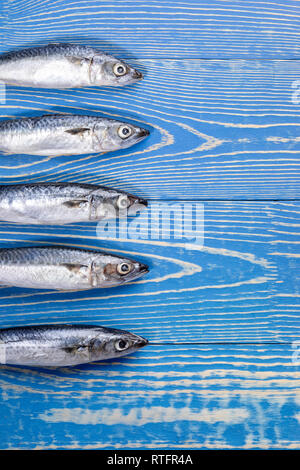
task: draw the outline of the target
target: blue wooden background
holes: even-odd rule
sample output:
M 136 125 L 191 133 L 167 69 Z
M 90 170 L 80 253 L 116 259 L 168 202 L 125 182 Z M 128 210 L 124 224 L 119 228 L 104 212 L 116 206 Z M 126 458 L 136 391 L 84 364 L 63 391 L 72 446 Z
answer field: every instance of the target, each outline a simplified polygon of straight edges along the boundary
M 111 154 L 73 157 L 44 158 L 17 156 L 0 156 L 0 184 L 39 181 L 72 181 L 106 184 L 148 197 L 151 211 L 161 202 L 187 208 L 204 205 L 204 247 L 176 239 L 172 230 L 170 236 L 151 240 L 144 224 L 135 240 L 96 236 L 96 224 L 78 224 L 66 227 L 34 227 L 0 223 L 0 246 L 19 246 L 50 243 L 104 249 L 137 257 L 151 265 L 151 274 L 134 284 L 113 289 L 61 293 L 9 288 L 0 288 L 0 326 L 68 322 L 87 322 L 128 329 L 148 337 L 151 345 L 135 354 L 118 360 L 56 370 L 2 366 L 0 370 L 0 447 L 4 449 L 85 449 L 300 448 L 300 383 L 299 303 L 299 172 L 300 80 L 299 1 L 219 1 L 69 0 L 4 0 L 1 5 L 1 51 L 62 40 L 96 46 L 125 59 L 145 72 L 144 81 L 123 89 L 44 90 L 8 87 L 0 109 L 2 119 L 56 112 L 97 113 L 142 123 L 152 131 L 149 139 L 133 148 Z

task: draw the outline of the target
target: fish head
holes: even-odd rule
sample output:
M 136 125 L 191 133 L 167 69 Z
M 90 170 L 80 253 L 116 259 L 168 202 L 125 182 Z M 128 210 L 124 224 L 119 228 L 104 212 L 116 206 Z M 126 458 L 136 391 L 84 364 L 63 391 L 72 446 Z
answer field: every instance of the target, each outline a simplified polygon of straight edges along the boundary
M 106 119 L 108 120 L 103 120 L 95 125 L 94 132 L 97 138 L 99 143 L 102 150 L 106 151 L 110 151 L 122 149 L 130 147 L 135 144 L 145 139 L 150 133 L 147 129 L 127 123 L 113 120 Z
M 146 208 L 148 204 L 146 200 L 137 196 L 122 191 L 106 189 L 93 191 L 92 198 L 92 203 L 95 216 L 95 220 L 100 220 L 120 217 L 124 217 L 136 215 L 137 213 Z
M 126 331 L 109 328 L 99 329 L 99 333 L 92 342 L 90 347 L 91 359 L 95 361 L 105 359 L 120 357 L 134 352 L 142 347 L 146 346 L 148 342 L 145 338 Z
M 91 79 L 92 83 L 96 86 L 123 86 L 131 84 L 140 81 L 143 77 L 142 73 L 130 66 L 126 63 L 108 55 L 102 56 L 94 56 L 91 67 Z
M 103 264 L 103 258 L 99 258 L 99 264 L 97 264 L 97 259 L 93 262 L 92 271 L 93 287 L 109 287 L 121 285 L 135 280 L 149 272 L 148 266 L 137 261 L 126 258 L 122 258 L 117 256 L 107 255 L 105 257 L 105 264 Z

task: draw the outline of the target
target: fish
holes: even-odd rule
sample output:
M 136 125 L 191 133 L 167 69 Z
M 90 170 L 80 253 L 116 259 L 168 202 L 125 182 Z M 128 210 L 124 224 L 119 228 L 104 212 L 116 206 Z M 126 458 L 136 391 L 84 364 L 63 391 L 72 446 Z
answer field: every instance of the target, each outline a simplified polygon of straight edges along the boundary
M 102 152 L 108 152 L 127 148 L 141 141 L 150 134 L 148 130 L 128 123 L 112 119 L 102 117 L 83 115 L 69 115 L 54 114 L 35 117 L 4 120 L 0 121 L 0 153 L 7 155 L 14 154 L 22 154 L 54 157 L 64 155 L 75 155 L 88 154 Z
M 8 185 L 0 185 L 0 220 L 3 221 L 24 224 L 37 224 L 62 225 L 77 222 L 99 221 L 113 218 L 130 216 L 147 207 L 147 201 L 126 192 L 92 184 L 50 182 L 48 183 L 39 183 Z
M 135 83 L 139 81 L 143 78 L 143 74 L 123 61 L 105 53 L 93 47 L 66 43 L 52 43 L 44 46 L 28 48 L 4 53 L 0 55 L 0 80 L 9 85 L 14 85 L 28 87 L 66 89 L 71 88 L 97 86 L 107 86 L 118 87 Z
M 149 271 L 149 266 L 131 259 L 119 256 L 102 251 L 90 250 L 60 246 L 47 246 L 37 247 L 29 247 L 7 248 L 0 248 L 0 285 L 37 289 L 51 289 L 63 291 L 68 290 L 82 290 L 111 287 L 121 285 L 136 280 Z
M 144 338 L 127 331 L 99 326 L 91 325 L 56 324 L 58 325 L 42 325 L 19 327 L 0 329 L 0 364 L 6 364 L 39 367 L 53 367 L 72 366 L 97 361 L 120 357 L 132 353 L 148 344 L 148 341 Z

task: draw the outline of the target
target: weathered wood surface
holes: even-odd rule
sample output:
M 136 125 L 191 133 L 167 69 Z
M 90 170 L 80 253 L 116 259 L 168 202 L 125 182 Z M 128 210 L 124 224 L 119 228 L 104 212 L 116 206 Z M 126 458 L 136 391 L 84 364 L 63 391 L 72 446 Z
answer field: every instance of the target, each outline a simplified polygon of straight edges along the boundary
M 152 129 L 150 138 L 130 150 L 108 154 L 38 159 L 30 156 L 0 156 L 0 182 L 69 181 L 100 183 L 137 193 L 151 200 L 149 211 L 129 222 L 128 238 L 117 234 L 108 240 L 93 223 L 62 227 L 17 226 L 0 222 L 0 247 L 54 243 L 130 254 L 150 264 L 151 272 L 138 282 L 119 288 L 65 293 L 1 287 L 0 292 L 0 327 L 42 323 L 87 322 L 128 329 L 146 336 L 151 344 L 136 354 L 120 360 L 56 370 L 0 366 L 0 448 L 126 448 L 300 448 L 299 379 L 299 212 L 299 117 L 300 95 L 299 54 L 299 2 L 177 1 L 59 1 L 16 0 L 2 2 L 0 14 L 0 52 L 27 45 L 63 40 L 98 46 L 137 65 L 145 74 L 144 81 L 123 89 L 42 90 L 8 87 L 0 111 L 2 119 L 52 112 L 101 113 L 142 123 Z M 155 239 L 149 232 L 150 215 L 164 202 L 173 209 L 170 233 L 166 225 Z M 185 221 L 194 221 L 189 238 L 178 237 L 178 219 L 185 208 Z M 202 203 L 204 210 L 204 233 L 201 223 Z

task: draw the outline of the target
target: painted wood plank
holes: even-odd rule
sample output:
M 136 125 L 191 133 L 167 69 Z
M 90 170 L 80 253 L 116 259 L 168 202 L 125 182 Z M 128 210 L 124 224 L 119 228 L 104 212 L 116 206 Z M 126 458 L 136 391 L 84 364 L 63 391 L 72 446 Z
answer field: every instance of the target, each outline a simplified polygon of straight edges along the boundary
M 104 364 L 96 363 L 84 366 L 54 370 L 44 369 L 37 370 L 5 366 L 0 367 L 0 385 L 2 399 L 0 403 L 0 436 L 2 448 L 67 449 L 133 449 L 148 448 L 152 449 L 235 448 L 247 449 L 256 448 L 299 448 L 299 397 L 300 375 L 294 348 L 287 345 L 205 345 L 165 346 L 151 345 L 134 355 Z
M 5 30 L 5 38 L 8 46 L 18 46 L 27 43 L 56 40 L 91 43 L 112 53 L 124 56 L 175 58 L 273 58 L 299 58 L 300 47 L 299 38 L 299 2 L 294 0 L 275 0 L 271 2 L 253 1 L 215 0 L 210 1 L 188 0 L 163 1 L 153 0 L 129 0 L 108 1 L 90 0 L 83 2 L 70 0 L 32 1 L 11 0 L 3 6 L 6 17 Z
M 40 244 L 60 244 L 70 246 L 104 249 L 116 253 L 122 253 L 147 263 L 150 267 L 150 273 L 135 283 L 117 288 L 72 292 L 61 292 L 3 287 L 0 291 L 0 323 L 2 327 L 26 324 L 72 322 L 91 322 L 135 331 L 155 342 L 190 342 L 289 342 L 299 339 L 299 225 L 300 203 L 283 202 L 204 202 L 204 246 L 201 245 L 203 232 L 201 217 L 202 204 L 196 202 L 181 204 L 168 203 L 162 207 L 153 201 L 149 210 L 129 221 L 127 231 L 110 223 L 109 234 L 103 232 L 103 226 L 80 224 L 59 227 L 20 226 L 0 223 L 0 246 L 24 246 Z M 157 234 L 152 231 L 159 215 L 164 222 Z M 178 221 L 182 218 L 185 222 L 181 231 Z M 194 224 L 188 229 L 191 220 Z
M 151 137 L 131 149 L 99 155 L 87 155 L 76 157 L 41 158 L 30 156 L 0 156 L 0 177 L 2 182 L 38 181 L 46 178 L 58 181 L 69 180 L 105 184 L 135 192 L 151 199 L 291 199 L 299 197 L 299 114 L 300 98 L 299 61 L 258 61 L 144 60 L 137 64 L 147 76 L 140 84 L 122 89 L 105 89 L 97 88 L 61 91 L 6 87 L 6 102 L 1 105 L 0 113 L 3 119 L 55 112 L 99 114 L 146 125 L 151 131 Z

